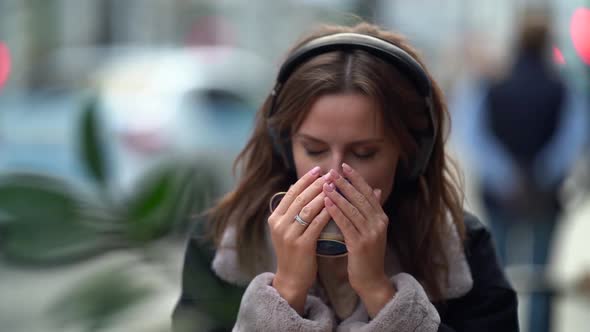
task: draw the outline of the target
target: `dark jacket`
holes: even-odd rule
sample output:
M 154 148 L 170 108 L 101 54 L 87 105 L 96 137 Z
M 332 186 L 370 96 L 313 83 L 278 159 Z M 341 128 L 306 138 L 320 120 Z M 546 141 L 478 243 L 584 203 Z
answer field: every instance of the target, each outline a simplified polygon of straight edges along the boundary
M 557 74 L 547 65 L 542 57 L 524 53 L 519 56 L 509 76 L 491 86 L 487 98 L 487 122 L 490 127 L 490 131 L 508 152 L 521 169 L 530 172 L 535 159 L 551 140 L 560 126 L 560 122 L 563 117 L 566 93 L 565 85 Z
M 424 325 L 416 325 L 408 330 L 423 331 L 518 331 L 516 294 L 506 279 L 497 261 L 490 233 L 483 224 L 470 214 L 466 214 L 465 219 L 467 238 L 465 245 L 465 256 L 473 281 L 472 287 L 460 297 L 431 304 L 422 292 L 412 291 L 412 287 L 420 287 L 411 276 L 401 273 L 392 279 L 398 288 L 397 301 L 392 300 L 386 307 L 396 314 L 417 306 L 424 319 Z M 258 315 L 268 315 L 270 310 L 280 311 L 281 303 L 269 303 L 265 300 L 248 309 L 240 309 L 241 298 L 243 307 L 260 293 L 258 287 L 265 287 L 271 274 L 264 274 L 255 278 L 247 288 L 235 286 L 221 279 L 211 268 L 215 251 L 195 235 L 189 241 L 185 259 L 181 297 L 173 313 L 173 328 L 174 332 L 195 331 L 230 331 L 237 320 L 245 320 Z M 408 325 L 404 322 L 394 322 L 390 325 L 387 317 L 378 317 L 362 326 L 363 330 L 371 331 L 375 330 L 384 331 L 394 329 L 398 331 Z M 295 316 L 287 318 L 309 325 L 285 325 L 304 330 L 308 327 L 320 326 L 311 319 L 304 319 Z M 318 299 L 311 296 L 309 302 L 320 302 L 315 304 L 320 310 L 326 310 Z M 410 292 L 403 292 L 405 285 L 413 283 L 419 286 L 409 286 Z M 426 299 L 429 309 L 420 303 Z M 240 330 L 249 330 L 250 326 L 244 327 Z M 412 295 L 400 302 L 403 297 Z M 396 307 L 396 301 L 402 303 Z

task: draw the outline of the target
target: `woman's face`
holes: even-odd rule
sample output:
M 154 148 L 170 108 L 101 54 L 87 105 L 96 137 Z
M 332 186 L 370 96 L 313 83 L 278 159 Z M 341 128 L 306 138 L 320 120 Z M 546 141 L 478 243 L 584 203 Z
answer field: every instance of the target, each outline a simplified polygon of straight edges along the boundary
M 323 174 L 333 169 L 342 174 L 342 163 L 346 163 L 360 173 L 372 188 L 378 188 L 382 190 L 381 204 L 388 198 L 392 191 L 399 154 L 399 150 L 395 145 L 392 139 L 385 135 L 386 131 L 381 113 L 371 98 L 361 94 L 349 93 L 351 94 L 333 94 L 322 96 L 315 102 L 292 139 L 293 155 L 298 178 L 316 166 L 320 166 Z

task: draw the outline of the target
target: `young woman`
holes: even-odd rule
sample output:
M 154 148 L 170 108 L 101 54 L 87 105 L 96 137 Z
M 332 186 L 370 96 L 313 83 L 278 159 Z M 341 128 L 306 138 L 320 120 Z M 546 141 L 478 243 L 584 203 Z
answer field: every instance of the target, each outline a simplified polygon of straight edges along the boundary
M 210 253 L 202 237 L 195 235 L 189 243 L 185 260 L 182 294 L 174 314 L 174 326 L 177 331 L 232 328 L 239 331 L 518 331 L 516 296 L 497 263 L 490 234 L 475 217 L 463 211 L 461 192 L 444 150 L 445 128 L 450 127 L 442 94 L 413 49 L 399 36 L 368 24 L 353 27 L 328 26 L 305 38 L 293 48 L 280 70 L 275 87 L 260 110 L 253 135 L 238 158 L 240 177 L 237 186 L 214 206 L 207 215 L 209 235 L 214 250 Z

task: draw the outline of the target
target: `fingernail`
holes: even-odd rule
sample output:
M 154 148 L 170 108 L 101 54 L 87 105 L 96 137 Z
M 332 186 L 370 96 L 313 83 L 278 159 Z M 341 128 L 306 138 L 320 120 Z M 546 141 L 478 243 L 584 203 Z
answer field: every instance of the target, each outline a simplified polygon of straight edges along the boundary
M 352 173 L 352 169 L 348 164 L 344 163 L 343 162 L 342 167 L 344 172 L 348 174 Z
M 315 166 L 317 167 L 312 168 L 309 173 L 312 175 L 316 176 L 319 175 L 320 171 L 320 167 L 319 166 Z
M 335 180 L 339 178 L 341 176 L 334 170 L 330 170 L 329 174 L 331 174 L 331 178 Z
M 326 184 L 328 183 L 324 184 L 324 189 L 329 192 L 330 192 L 334 191 L 334 187 L 332 183 L 328 184 Z
M 379 200 L 382 192 L 381 189 L 374 189 L 373 191 L 375 196 L 376 196 Z
M 330 181 L 331 179 L 331 174 L 329 171 L 328 173 L 324 175 L 324 180 L 326 181 Z
M 334 205 L 333 201 L 329 198 L 327 196 L 324 200 L 325 205 L 329 207 L 335 206 Z

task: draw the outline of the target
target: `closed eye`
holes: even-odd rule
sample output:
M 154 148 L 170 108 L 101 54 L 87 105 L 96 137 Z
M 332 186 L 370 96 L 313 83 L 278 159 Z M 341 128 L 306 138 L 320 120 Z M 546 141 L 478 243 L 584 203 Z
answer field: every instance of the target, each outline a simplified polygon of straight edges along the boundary
M 322 154 L 328 150 L 322 149 L 323 150 L 319 150 L 305 149 L 306 154 L 310 156 L 318 156 Z
M 376 152 L 377 151 L 367 151 L 369 152 L 357 153 L 355 151 L 354 156 L 360 159 L 369 159 L 375 156 Z

